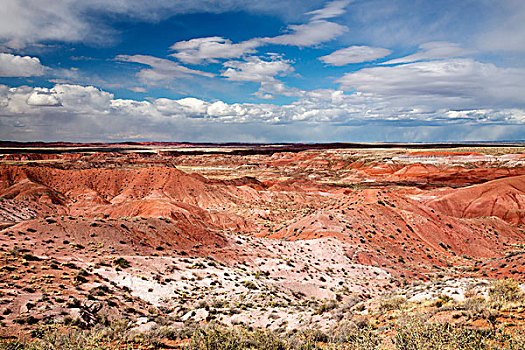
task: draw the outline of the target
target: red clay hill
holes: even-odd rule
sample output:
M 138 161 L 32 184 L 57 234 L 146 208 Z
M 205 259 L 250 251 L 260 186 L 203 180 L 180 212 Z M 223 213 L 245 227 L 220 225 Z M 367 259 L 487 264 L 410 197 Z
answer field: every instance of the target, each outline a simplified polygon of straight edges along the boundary
M 128 145 L 55 145 L 50 155 L 36 146 L 4 145 L 13 149 L 0 157 L 0 195 L 1 249 L 7 257 L 26 254 L 67 264 L 71 259 L 84 266 L 105 258 L 115 259 L 121 256 L 150 257 L 209 257 L 227 266 L 242 264 L 261 272 L 255 261 L 280 255 L 264 246 L 287 243 L 304 250 L 302 244 L 315 245 L 328 240 L 345 260 L 341 274 L 354 278 L 368 268 L 390 276 L 392 285 L 430 279 L 438 275 L 455 277 L 476 276 L 525 279 L 523 254 L 525 209 L 525 158 L 521 147 L 470 146 L 454 149 L 409 150 L 398 145 L 386 147 L 340 147 L 263 145 L 190 145 L 149 143 Z M 6 280 L 3 288 L 16 295 L 16 277 L 7 258 L 0 272 Z M 384 288 L 383 279 L 362 278 L 362 288 Z M 293 256 L 289 256 L 287 271 L 294 269 Z M 330 262 L 332 252 L 318 255 Z M 358 265 L 353 276 L 345 269 Z M 296 277 L 311 274 L 302 268 Z M 78 289 L 70 289 L 72 297 L 78 294 Z M 259 243 L 242 243 L 252 239 Z M 39 271 L 36 276 L 50 275 Z
M 72 216 L 122 218 L 169 218 L 196 241 L 202 241 L 201 235 L 209 239 L 219 232 L 225 232 L 288 240 L 313 239 L 332 236 L 352 244 L 356 261 L 397 269 L 399 274 L 414 275 L 432 270 L 431 266 L 445 266 L 464 254 L 477 258 L 500 257 L 506 247 L 520 240 L 522 236 L 519 226 L 523 224 L 525 181 L 524 158 L 519 154 L 494 155 L 471 151 L 421 151 L 407 152 L 400 148 L 386 149 L 327 149 L 297 150 L 293 148 L 278 151 L 278 146 L 267 147 L 262 150 L 274 149 L 269 155 L 251 146 L 246 151 L 242 145 L 215 147 L 208 154 L 200 148 L 198 154 L 185 154 L 182 148 L 167 144 L 175 149 L 156 150 L 157 143 L 127 145 L 121 152 L 115 152 L 114 146 L 96 144 L 96 152 L 65 153 L 57 154 L 51 159 L 33 154 L 17 154 L 19 161 L 13 163 L 14 155 L 4 155 L 5 163 L 0 169 L 0 196 L 6 203 L 6 208 L 21 203 L 35 211 L 35 217 L 52 213 Z M 148 146 L 148 152 L 128 150 L 133 146 Z M 111 152 L 98 152 L 101 146 L 111 148 Z M 166 152 L 172 152 L 175 156 L 165 156 Z

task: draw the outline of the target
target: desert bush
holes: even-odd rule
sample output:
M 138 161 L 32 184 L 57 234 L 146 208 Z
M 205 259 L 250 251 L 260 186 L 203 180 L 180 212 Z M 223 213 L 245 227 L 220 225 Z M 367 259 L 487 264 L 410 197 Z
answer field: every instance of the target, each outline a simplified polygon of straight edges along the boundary
M 497 340 L 500 345 L 502 349 L 509 350 L 518 350 L 525 349 L 525 332 L 522 330 L 515 330 L 511 332 L 500 330 L 498 333 L 498 338 Z
M 455 300 L 449 296 L 445 294 L 440 294 L 434 304 L 436 307 L 440 308 L 451 301 Z
M 498 329 L 479 329 L 471 328 L 459 325 L 443 324 L 427 324 L 417 321 L 406 325 L 398 330 L 395 340 L 395 350 L 402 350 L 494 350 L 498 349 L 503 350 L 512 350 L 525 349 L 525 333 L 521 330 L 500 328 Z
M 382 312 L 401 309 L 407 302 L 407 298 L 400 296 L 393 296 L 395 297 L 386 298 L 381 300 L 379 306 L 379 311 Z
M 329 342 L 329 337 L 318 329 L 306 329 L 286 335 L 287 341 L 287 345 L 286 349 L 301 350 L 307 350 L 320 349 L 319 344 L 320 342 L 324 343 Z
M 489 290 L 489 296 L 492 302 L 497 304 L 501 304 L 509 302 L 514 302 L 523 300 L 524 296 L 519 286 L 518 282 L 512 279 L 505 279 L 493 282 Z
M 381 340 L 377 333 L 374 332 L 373 328 L 369 325 L 358 326 L 353 322 L 343 321 L 334 327 L 331 331 L 332 336 L 329 343 L 340 345 L 344 345 L 344 349 L 355 350 L 367 349 L 372 350 L 379 350 L 381 345 Z
M 315 315 L 319 315 L 332 310 L 336 308 L 338 306 L 338 302 L 335 300 L 326 300 L 319 304 L 315 311 L 312 313 Z
M 257 285 L 254 282 L 247 280 L 241 282 L 244 286 L 245 287 L 252 290 L 258 289 Z
M 283 350 L 287 349 L 285 342 L 279 339 L 274 333 L 257 330 L 257 331 L 250 332 L 244 329 L 237 327 L 226 328 L 226 327 L 211 326 L 211 327 L 197 329 L 192 337 L 188 350 L 238 350 L 251 349 Z
M 0 342 L 0 350 L 96 350 L 100 349 L 111 350 L 122 350 L 126 348 L 126 335 L 130 326 L 129 320 L 115 320 L 107 323 L 107 325 L 99 324 L 88 330 L 80 330 L 74 327 L 66 328 L 58 328 L 52 325 L 41 326 L 33 330 L 32 334 L 33 339 L 25 341 L 17 340 Z
M 464 314 L 470 319 L 475 319 L 482 316 L 490 311 L 490 305 L 484 297 L 480 296 L 473 296 L 466 299 L 461 305 L 464 310 Z
M 103 341 L 98 339 L 96 332 L 92 332 L 75 330 L 71 330 L 67 332 L 60 332 L 55 329 L 53 330 L 50 329 L 42 334 L 40 339 L 36 339 L 29 341 L 13 340 L 15 341 L 7 341 L 0 343 L 0 349 L 3 350 L 94 350 L 98 349 L 115 350 L 120 349 L 120 344 L 115 342 L 114 344 L 108 343 L 106 339 Z
M 182 349 L 191 350 L 378 350 L 495 350 L 525 350 L 525 332 L 509 328 L 487 329 L 474 329 L 459 325 L 443 324 L 429 324 L 417 319 L 409 322 L 395 331 L 391 328 L 386 329 L 388 336 L 382 329 L 375 329 L 367 325 L 358 325 L 350 321 L 344 321 L 332 329 L 328 335 L 316 329 L 287 332 L 281 332 L 266 330 L 253 330 L 243 327 L 230 327 L 215 325 L 204 326 L 196 324 L 180 329 L 168 325 L 155 327 L 145 333 L 137 333 L 130 328 L 131 324 L 126 320 L 114 321 L 105 326 L 100 325 L 88 330 L 79 330 L 72 327 L 58 329 L 53 326 L 41 326 L 32 333 L 33 339 L 29 341 L 15 340 L 0 342 L 0 350 L 99 350 L 154 349 L 166 347 L 165 339 L 189 339 L 189 343 Z M 388 348 L 389 341 L 383 342 L 382 337 L 389 337 L 392 330 L 393 342 Z
M 457 349 L 470 350 L 478 350 L 489 349 L 485 341 L 487 337 L 484 331 L 457 327 L 450 324 L 427 324 L 416 321 L 405 326 L 398 331 L 395 337 L 395 341 L 396 349 L 401 350 L 453 350 Z
M 164 339 L 174 340 L 176 339 L 187 338 L 191 335 L 184 332 L 177 328 L 169 326 L 157 326 L 146 332 L 140 333 L 132 332 L 126 336 L 126 343 L 140 344 L 150 346 L 157 348 L 162 347 L 162 343 Z
M 130 262 L 126 259 L 122 257 L 120 257 L 113 260 L 113 264 L 118 267 L 123 269 L 131 266 Z
M 1 342 L 0 345 L 0 349 L 3 350 L 22 350 L 26 349 L 26 343 L 22 341 L 17 339 L 18 340 L 7 341 Z

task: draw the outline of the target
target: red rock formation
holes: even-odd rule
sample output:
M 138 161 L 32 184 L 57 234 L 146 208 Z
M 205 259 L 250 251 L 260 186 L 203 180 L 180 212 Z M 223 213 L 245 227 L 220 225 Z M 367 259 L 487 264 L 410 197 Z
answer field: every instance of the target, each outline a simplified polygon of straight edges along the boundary
M 482 184 L 463 188 L 440 195 L 435 198 L 428 201 L 427 205 L 454 217 L 473 218 L 487 216 L 494 216 L 514 225 L 521 225 L 525 223 L 525 176 L 522 175 L 495 180 Z

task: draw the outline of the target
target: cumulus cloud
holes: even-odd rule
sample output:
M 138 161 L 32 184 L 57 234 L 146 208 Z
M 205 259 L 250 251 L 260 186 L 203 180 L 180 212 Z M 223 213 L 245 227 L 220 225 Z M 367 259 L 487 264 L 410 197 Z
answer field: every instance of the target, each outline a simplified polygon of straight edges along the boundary
M 259 89 L 254 95 L 258 97 L 258 98 L 270 100 L 271 99 L 275 99 L 277 94 L 278 95 L 292 97 L 297 97 L 304 96 L 305 90 L 300 89 L 286 86 L 283 82 L 276 80 L 270 80 L 266 81 L 262 81 Z
M 337 66 L 341 66 L 353 63 L 359 63 L 373 61 L 377 59 L 382 58 L 391 54 L 390 50 L 383 48 L 372 47 L 366 46 L 352 46 L 335 51 L 330 54 L 325 56 L 319 57 L 319 61 L 320 60 L 327 64 Z
M 325 89 L 304 92 L 296 102 L 285 105 L 246 103 L 227 103 L 223 101 L 208 101 L 191 97 L 176 99 L 159 98 L 148 101 L 117 99 L 111 94 L 91 86 L 67 85 L 58 84 L 50 89 L 24 86 L 12 88 L 0 84 L 0 139 L 25 140 L 55 140 L 116 141 L 138 139 L 204 141 L 249 141 L 253 142 L 304 141 L 331 141 L 338 140 L 361 141 L 412 141 L 513 138 L 520 138 L 525 130 L 525 110 L 517 108 L 460 109 L 454 110 L 443 108 L 409 108 L 392 105 L 388 101 L 366 93 L 345 94 L 342 90 Z
M 4 98 L 7 98 L 8 102 L 0 111 L 0 113 L 15 114 L 24 114 L 34 112 L 46 112 L 39 107 L 46 107 L 47 110 L 64 111 L 83 114 L 92 113 L 108 113 L 108 109 L 114 96 L 110 93 L 101 90 L 92 86 L 85 86 L 65 84 L 58 84 L 51 88 L 34 87 L 23 86 L 16 88 L 11 88 L 4 91 Z
M 196 98 L 190 97 L 185 98 L 173 101 L 181 107 L 181 111 L 188 116 L 197 116 L 205 114 L 207 111 L 208 103 L 202 100 Z
M 299 96 L 298 89 L 285 87 L 284 83 L 275 78 L 278 76 L 284 76 L 291 73 L 295 70 L 291 65 L 289 60 L 284 60 L 278 56 L 273 56 L 269 59 L 265 60 L 255 56 L 251 56 L 244 61 L 229 61 L 224 63 L 225 70 L 221 74 L 229 80 L 234 81 L 259 82 L 261 84 L 259 89 L 254 95 L 262 99 L 274 99 L 275 95 L 294 96 Z
M 114 60 L 125 62 L 138 63 L 144 65 L 150 66 L 151 68 L 140 70 L 136 75 L 145 83 L 151 85 L 156 85 L 168 82 L 176 78 L 186 78 L 192 75 L 195 75 L 209 77 L 214 77 L 215 75 L 211 73 L 192 69 L 185 67 L 173 61 L 152 56 L 144 55 L 118 55 Z
M 38 76 L 43 75 L 46 68 L 41 64 L 39 59 L 35 57 L 24 56 L 20 56 L 6 53 L 0 53 L 0 77 L 23 77 Z
M 99 89 L 93 86 L 84 86 L 69 84 L 60 84 L 55 86 L 51 90 L 51 92 L 55 93 L 64 108 L 70 111 L 73 111 L 81 113 L 93 113 L 97 112 L 102 113 L 109 113 L 108 109 L 115 95 Z
M 427 60 L 433 60 L 442 59 L 465 56 L 472 53 L 473 51 L 461 48 L 459 44 L 440 41 L 441 42 L 431 42 L 419 45 L 419 51 L 414 54 L 385 62 L 382 64 L 393 64 L 406 63 Z
M 0 87 L 0 112 L 0 116 L 15 116 L 28 115 L 43 116 L 64 115 L 72 118 L 80 116 L 111 118 L 122 117 L 133 123 L 134 118 L 146 118 L 149 123 L 162 123 L 171 120 L 200 118 L 218 120 L 229 123 L 292 123 L 296 121 L 339 123 L 351 125 L 373 122 L 401 121 L 405 120 L 420 123 L 446 119 L 451 121 L 468 119 L 477 122 L 508 122 L 521 123 L 525 122 L 523 109 L 515 108 L 460 109 L 454 110 L 443 108 L 408 108 L 389 104 L 379 98 L 366 93 L 345 94 L 342 90 L 326 89 L 302 92 L 300 100 L 287 105 L 244 103 L 229 104 L 222 101 L 210 102 L 192 97 L 177 99 L 160 98 L 149 101 L 139 101 L 128 99 L 115 99 L 113 95 L 91 86 L 58 84 L 50 89 L 24 86 L 16 88 Z
M 35 90 L 31 93 L 27 99 L 27 104 L 31 106 L 49 106 L 54 107 L 61 106 L 61 103 L 55 94 L 47 89 L 41 89 L 35 88 Z
M 203 62 L 218 62 L 217 59 L 222 58 L 220 59 L 240 58 L 246 54 L 255 52 L 255 48 L 263 44 L 257 39 L 250 40 L 235 44 L 231 42 L 231 40 L 216 36 L 214 37 L 197 38 L 186 41 L 181 41 L 174 44 L 169 48 L 177 52 L 170 55 L 185 63 L 192 64 L 199 64 Z

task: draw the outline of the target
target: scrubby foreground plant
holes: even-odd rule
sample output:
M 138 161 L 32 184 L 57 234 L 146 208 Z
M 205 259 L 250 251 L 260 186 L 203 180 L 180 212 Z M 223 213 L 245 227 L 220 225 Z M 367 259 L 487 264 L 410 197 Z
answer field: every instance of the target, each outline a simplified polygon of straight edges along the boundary
M 476 329 L 450 324 L 430 324 L 414 321 L 400 327 L 391 338 L 368 326 L 360 327 L 346 324 L 328 335 L 316 330 L 299 331 L 282 334 L 268 330 L 253 330 L 242 327 L 228 327 L 216 325 L 178 329 L 168 326 L 159 327 L 143 333 L 137 333 L 129 329 L 125 322 L 114 323 L 107 327 L 97 327 L 89 331 L 71 329 L 43 328 L 34 332 L 32 341 L 12 340 L 0 343 L 0 349 L 11 350 L 90 350 L 154 349 L 165 348 L 193 350 L 319 350 L 484 350 L 504 349 L 509 350 L 525 349 L 525 334 L 520 331 L 511 332 L 500 329 Z
M 395 349 L 402 350 L 482 350 L 505 349 L 512 350 L 525 349 L 525 334 L 520 331 L 510 332 L 499 329 L 477 329 L 448 324 L 426 324 L 416 321 L 405 326 L 398 331 L 395 337 Z

